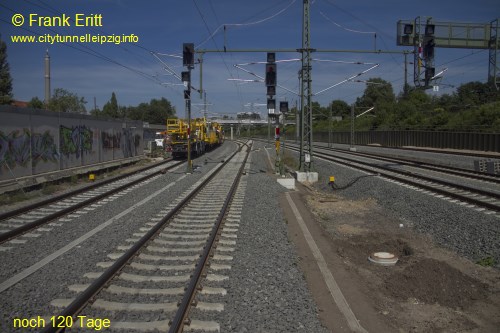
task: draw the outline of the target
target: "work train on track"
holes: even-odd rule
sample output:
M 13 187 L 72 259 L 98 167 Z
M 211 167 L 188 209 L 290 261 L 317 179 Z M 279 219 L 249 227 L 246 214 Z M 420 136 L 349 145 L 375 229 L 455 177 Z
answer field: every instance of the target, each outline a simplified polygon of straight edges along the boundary
M 167 119 L 166 130 L 159 133 L 161 136 L 161 146 L 175 158 L 179 158 L 186 157 L 188 152 L 188 135 L 191 143 L 191 154 L 194 156 L 199 156 L 223 143 L 224 139 L 224 133 L 220 124 L 215 122 L 207 122 L 205 118 L 197 118 L 191 120 L 191 132 L 189 136 L 188 122 L 182 119 Z

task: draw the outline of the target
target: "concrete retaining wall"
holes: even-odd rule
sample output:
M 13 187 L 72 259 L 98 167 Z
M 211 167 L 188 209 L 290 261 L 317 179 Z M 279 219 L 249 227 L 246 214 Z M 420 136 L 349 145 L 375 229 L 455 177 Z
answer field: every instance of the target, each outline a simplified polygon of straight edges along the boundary
M 50 172 L 85 166 L 143 155 L 143 124 L 139 121 L 101 119 L 85 115 L 54 112 L 43 110 L 5 106 L 0 106 L 0 181 L 10 180 Z

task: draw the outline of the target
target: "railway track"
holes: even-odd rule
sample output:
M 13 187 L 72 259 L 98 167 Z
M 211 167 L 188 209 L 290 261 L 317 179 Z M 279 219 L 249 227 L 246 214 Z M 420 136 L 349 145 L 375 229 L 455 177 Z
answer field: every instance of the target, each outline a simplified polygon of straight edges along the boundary
M 341 150 L 329 151 L 323 148 L 316 150 L 317 157 L 372 174 L 378 175 L 393 182 L 404 184 L 418 190 L 434 193 L 441 198 L 448 198 L 483 211 L 488 214 L 500 213 L 500 195 L 499 178 L 495 176 L 480 174 L 473 171 L 441 166 L 402 159 L 382 157 L 371 154 L 348 152 Z M 290 143 L 287 148 L 295 151 L 299 149 Z M 472 181 L 478 183 L 474 185 L 466 185 Z
M 79 216 L 89 211 L 85 208 L 95 206 L 92 209 L 102 204 L 119 196 L 122 191 L 129 191 L 134 186 L 148 182 L 161 175 L 166 170 L 173 168 L 183 162 L 181 161 L 166 160 L 130 173 L 114 177 L 87 187 L 68 192 L 40 202 L 25 206 L 15 210 L 0 214 L 0 245 L 9 241 L 22 243 L 27 240 L 16 240 L 19 236 L 34 237 L 38 237 L 40 234 L 32 232 L 36 229 L 41 232 L 45 232 L 50 231 L 51 227 L 59 225 L 60 223 L 67 222 L 73 217 Z M 48 228 L 42 226 L 50 224 Z
M 440 172 L 445 172 L 446 174 L 455 175 L 472 179 L 485 181 L 493 183 L 500 184 L 500 175 L 492 174 L 486 174 L 482 172 L 449 166 L 446 166 L 434 163 L 420 161 L 417 159 L 411 159 L 399 157 L 397 158 L 388 157 L 365 152 L 355 152 L 346 150 L 315 145 L 315 149 L 320 149 L 328 151 L 337 152 L 348 155 L 364 157 L 370 158 L 378 161 L 392 163 L 429 170 Z
M 57 317 L 70 321 L 44 328 L 44 332 L 59 332 L 71 327 L 83 328 L 76 320 L 93 318 L 108 319 L 111 328 L 142 331 L 155 330 L 181 332 L 186 324 L 191 329 L 218 330 L 218 322 L 192 319 L 190 315 L 191 310 L 222 311 L 223 305 L 216 302 L 196 301 L 196 293 L 220 295 L 226 292 L 220 287 L 202 287 L 202 282 L 212 284 L 225 279 L 223 272 L 230 269 L 231 252 L 235 243 L 238 226 L 238 215 L 242 210 L 245 181 L 240 182 L 250 150 L 250 145 L 244 150 L 242 144 L 239 150 L 223 163 L 206 175 L 160 212 L 117 248 L 117 252 L 108 254 L 109 261 L 97 263 L 100 272 L 89 272 L 84 276 L 91 283 L 69 286 L 70 291 L 78 293 L 74 299 L 54 299 L 50 305 L 65 308 Z

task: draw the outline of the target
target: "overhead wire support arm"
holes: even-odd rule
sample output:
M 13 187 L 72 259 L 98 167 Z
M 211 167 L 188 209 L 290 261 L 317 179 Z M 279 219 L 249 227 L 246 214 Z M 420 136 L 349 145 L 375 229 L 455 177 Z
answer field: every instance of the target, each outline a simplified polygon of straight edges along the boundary
M 182 81 L 182 79 L 171 67 L 158 57 L 156 53 L 151 52 L 152 55 L 165 66 L 166 69 L 176 78 L 180 81 Z
M 314 94 L 314 96 L 316 96 L 325 92 L 335 87 L 348 81 L 350 81 L 357 77 L 358 77 L 378 67 L 379 65 L 380 64 L 375 64 L 375 65 L 371 67 L 366 70 L 354 75 L 335 84 L 322 90 L 321 90 Z
M 256 74 L 243 68 L 238 65 L 235 65 L 233 66 L 249 74 L 258 78 L 263 81 L 265 81 L 265 78 L 262 76 Z M 287 88 L 281 85 L 277 84 L 277 86 L 293 94 L 298 95 L 299 95 L 298 93 Z M 229 80 L 231 80 L 230 78 Z M 234 82 L 234 79 L 233 80 Z
M 300 49 L 228 49 L 224 50 L 214 49 L 199 49 L 194 52 L 196 53 L 265 53 L 269 52 L 280 53 L 301 53 L 303 49 L 299 48 Z M 389 50 L 366 50 L 344 49 L 308 49 L 312 52 L 319 53 L 358 53 L 381 54 L 398 54 L 413 53 L 413 51 Z

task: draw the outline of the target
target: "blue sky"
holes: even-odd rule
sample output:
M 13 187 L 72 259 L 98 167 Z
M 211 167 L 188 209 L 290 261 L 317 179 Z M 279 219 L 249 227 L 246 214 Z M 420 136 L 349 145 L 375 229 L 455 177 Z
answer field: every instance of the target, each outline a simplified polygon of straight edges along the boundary
M 119 105 L 136 105 L 154 98 L 164 97 L 172 102 L 179 116 L 184 116 L 183 88 L 179 81 L 165 70 L 165 64 L 179 74 L 183 69 L 179 56 L 184 42 L 193 42 L 198 49 L 255 49 L 296 49 L 301 47 L 302 33 L 302 0 L 292 0 L 154 0 L 3 0 L 0 4 L 0 33 L 7 46 L 15 99 L 27 101 L 36 96 L 44 100 L 44 74 L 43 61 L 46 49 L 50 52 L 52 88 L 64 88 L 85 98 L 88 110 L 92 110 L 95 98 L 100 109 L 115 91 Z M 411 50 L 396 44 L 396 22 L 400 19 L 413 19 L 418 16 L 431 17 L 436 21 L 487 23 L 500 16 L 500 0 L 457 1 L 449 0 L 430 1 L 372 0 L 311 0 L 311 47 L 318 49 L 357 50 Z M 250 110 L 246 103 L 266 103 L 264 83 L 231 81 L 227 79 L 253 80 L 257 78 L 236 68 L 235 64 L 266 61 L 266 53 L 212 53 L 204 55 L 203 72 L 203 87 L 207 93 L 209 113 L 230 114 Z M 317 92 L 369 68 L 369 63 L 378 63 L 378 67 L 357 79 L 364 80 L 374 77 L 380 77 L 392 83 L 396 93 L 401 91 L 404 81 L 404 56 L 398 54 L 314 53 L 312 58 L 329 61 L 313 62 L 313 92 Z M 471 81 L 486 81 L 488 73 L 488 50 L 439 49 L 435 53 L 436 70 L 448 68 L 440 87 L 440 93 L 452 93 L 454 86 Z M 45 43 L 23 44 L 11 42 L 12 35 L 56 34 L 77 35 L 91 34 L 110 35 L 135 34 L 140 40 L 135 44 L 49 44 Z M 102 27 L 75 27 L 73 20 L 70 27 L 47 27 L 29 26 L 28 18 L 31 13 L 41 16 L 59 16 L 63 14 L 73 17 L 79 14 L 102 14 Z M 351 103 L 364 92 L 365 84 L 357 82 L 348 82 L 314 97 L 324 107 L 335 98 Z M 278 62 L 278 83 L 291 91 L 299 92 L 298 73 L 300 61 Z M 277 89 L 277 98 L 295 104 L 299 97 L 287 90 Z M 26 17 L 23 27 L 15 27 L 10 22 L 16 12 Z M 277 53 L 277 60 L 300 59 L 300 53 Z M 249 71 L 263 76 L 264 64 L 242 66 Z M 196 65 L 192 75 L 194 86 L 199 86 L 200 65 Z M 193 105 L 194 116 L 200 115 L 201 106 Z M 193 91 L 193 104 L 203 103 Z M 368 64 L 360 65 L 330 61 L 361 62 Z M 408 80 L 412 83 L 412 65 L 409 66 Z M 373 33 L 351 32 L 345 29 L 376 33 L 376 45 Z M 256 106 L 254 110 L 265 114 L 264 107 Z M 225 37 L 222 27 L 227 26 Z

